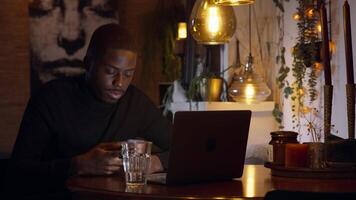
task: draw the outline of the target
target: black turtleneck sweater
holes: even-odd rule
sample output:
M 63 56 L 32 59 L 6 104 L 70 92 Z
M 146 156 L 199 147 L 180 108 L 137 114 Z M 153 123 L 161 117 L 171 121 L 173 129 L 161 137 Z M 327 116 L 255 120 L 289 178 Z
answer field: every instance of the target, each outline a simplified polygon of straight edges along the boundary
M 96 98 L 91 92 L 83 76 L 52 81 L 45 85 L 42 90 L 30 99 L 23 117 L 19 132 L 14 148 L 11 160 L 10 176 L 17 189 L 23 185 L 26 189 L 25 193 L 36 193 L 35 190 L 50 192 L 55 192 L 64 188 L 65 182 L 69 175 L 71 158 L 86 152 L 98 144 L 103 142 L 122 141 L 134 138 L 143 138 L 152 142 L 163 151 L 156 153 L 166 168 L 171 130 L 171 124 L 163 117 L 153 103 L 143 93 L 133 86 L 129 86 L 123 97 L 115 104 L 104 103 Z

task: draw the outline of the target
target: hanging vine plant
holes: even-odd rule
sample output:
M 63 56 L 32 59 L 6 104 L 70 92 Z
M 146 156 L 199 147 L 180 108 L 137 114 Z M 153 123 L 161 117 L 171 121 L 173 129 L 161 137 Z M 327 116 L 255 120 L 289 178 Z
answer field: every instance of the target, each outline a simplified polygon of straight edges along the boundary
M 316 87 L 317 83 L 319 69 L 317 65 L 319 54 L 318 48 L 320 40 L 318 35 L 317 24 L 319 20 L 317 4 L 314 0 L 298 0 L 297 13 L 293 16 L 297 21 L 298 35 L 296 44 L 293 49 L 292 56 L 293 56 L 292 73 L 294 78 L 294 82 L 291 89 L 287 90 L 293 91 L 290 95 L 292 101 L 297 102 L 292 107 L 294 128 L 300 128 L 300 118 L 306 108 L 304 104 L 308 99 L 310 104 L 316 100 L 318 95 Z
M 303 99 L 305 92 L 304 81 L 306 78 L 310 100 L 312 102 L 316 100 L 317 91 L 315 87 L 317 83 L 317 71 L 316 64 L 318 60 L 318 45 L 320 41 L 318 36 L 317 25 L 319 18 L 314 4 L 314 0 L 298 0 L 299 6 L 297 9 L 297 16 L 294 17 L 298 20 L 297 26 L 298 28 L 298 35 L 297 42 L 293 49 L 293 68 L 292 66 L 293 77 L 295 78 L 296 88 L 297 92 L 291 97 L 297 98 L 299 105 L 303 105 Z M 307 69 L 310 69 L 308 74 L 307 74 Z
M 279 52 L 276 57 L 276 63 L 280 65 L 276 79 L 276 83 L 278 87 L 276 93 L 277 94 L 282 93 L 279 91 L 284 91 L 282 92 L 286 94 L 284 96 L 286 99 L 290 95 L 291 91 L 288 91 L 290 87 L 285 87 L 290 85 L 289 84 L 286 80 L 287 76 L 290 71 L 290 67 L 286 66 L 285 55 L 285 47 L 283 46 L 284 36 L 284 1 L 288 2 L 290 0 L 274 0 L 272 1 L 276 4 L 275 5 L 280 11 L 277 16 L 277 20 L 279 35 L 277 46 L 278 46 L 278 52 Z M 272 114 L 277 122 L 279 123 L 279 128 L 282 129 L 283 114 L 282 110 L 283 106 L 283 101 L 281 101 L 278 95 L 275 100 L 275 106 L 273 111 Z
M 291 109 L 293 113 L 292 117 L 293 129 L 299 128 L 303 125 L 300 120 L 302 116 L 304 118 L 312 112 L 317 114 L 319 109 L 307 107 L 305 103 L 311 104 L 317 100 L 319 93 L 318 95 L 317 85 L 321 67 L 319 63 L 320 59 L 319 53 L 320 47 L 320 41 L 318 29 L 319 19 L 318 6 L 320 5 L 320 1 L 310 0 L 297 0 L 298 2 L 297 12 L 292 16 L 297 22 L 297 27 L 298 33 L 296 43 L 293 48 L 292 54 L 293 60 L 291 69 L 286 64 L 284 55 L 285 53 L 285 48 L 280 44 L 280 52 L 277 56 L 277 61 L 280 65 L 276 79 L 277 86 L 285 99 L 291 99 L 293 103 Z M 283 113 L 281 111 L 281 106 L 277 104 L 273 112 L 275 118 L 281 125 L 283 117 Z M 275 5 L 282 11 L 282 18 L 284 13 L 283 0 L 274 0 Z M 280 32 L 280 37 L 279 42 L 283 41 L 284 31 L 282 27 L 283 22 L 279 22 Z M 316 129 L 313 123 L 308 123 L 306 125 L 308 133 Z M 291 83 L 287 80 L 288 73 L 292 73 L 293 79 Z M 312 134 L 313 138 L 317 138 Z

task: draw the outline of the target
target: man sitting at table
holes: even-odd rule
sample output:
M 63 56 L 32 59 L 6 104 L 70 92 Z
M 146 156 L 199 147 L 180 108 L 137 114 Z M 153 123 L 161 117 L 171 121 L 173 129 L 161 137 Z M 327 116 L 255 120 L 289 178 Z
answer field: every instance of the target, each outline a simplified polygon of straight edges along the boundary
M 170 123 L 163 117 L 153 103 L 139 90 L 131 84 L 135 69 L 137 56 L 133 39 L 124 28 L 116 24 L 109 24 L 100 27 L 93 34 L 84 61 L 87 71 L 85 76 L 74 77 L 51 81 L 47 84 L 35 95 L 30 99 L 23 117 L 17 140 L 14 147 L 10 164 L 10 181 L 15 189 L 12 194 L 34 195 L 46 193 L 58 193 L 62 194 L 65 190 L 65 182 L 68 177 L 74 175 L 109 175 L 117 173 L 122 169 L 122 160 L 118 158 L 119 141 L 135 138 L 142 138 L 153 142 L 161 150 L 151 157 L 150 173 L 163 170 L 167 163 L 167 158 L 171 128 Z

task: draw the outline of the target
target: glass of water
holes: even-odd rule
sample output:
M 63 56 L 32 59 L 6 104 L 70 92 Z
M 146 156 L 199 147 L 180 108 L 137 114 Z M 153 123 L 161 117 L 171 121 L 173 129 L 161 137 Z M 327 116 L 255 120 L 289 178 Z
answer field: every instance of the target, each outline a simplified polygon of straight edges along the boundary
M 122 151 L 123 163 L 125 175 L 126 184 L 129 186 L 138 186 L 145 185 L 147 181 L 147 177 L 148 171 L 150 164 L 150 158 L 151 152 L 152 142 L 141 140 L 128 140 L 122 144 Z

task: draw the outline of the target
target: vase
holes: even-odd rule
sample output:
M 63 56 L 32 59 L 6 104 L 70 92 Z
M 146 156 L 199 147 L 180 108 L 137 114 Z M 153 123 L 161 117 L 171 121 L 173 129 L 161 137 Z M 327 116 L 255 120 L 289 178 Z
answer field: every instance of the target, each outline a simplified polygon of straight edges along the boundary
M 270 147 L 269 145 L 267 152 L 268 156 L 268 161 L 273 163 L 275 165 L 279 165 L 284 166 L 285 164 L 285 145 L 289 143 L 298 143 L 297 138 L 298 133 L 297 132 L 289 131 L 275 131 L 270 133 L 271 137 L 271 141 L 269 143 Z
M 218 101 L 222 100 L 220 98 L 222 93 L 223 85 L 223 79 L 221 78 L 203 78 L 200 82 L 199 86 L 199 90 L 200 96 L 201 96 L 203 101 Z
M 308 143 L 305 144 L 308 144 L 308 167 L 314 169 L 319 169 L 327 167 L 326 166 L 325 154 L 326 156 L 325 148 L 325 144 L 320 142 L 312 142 Z

